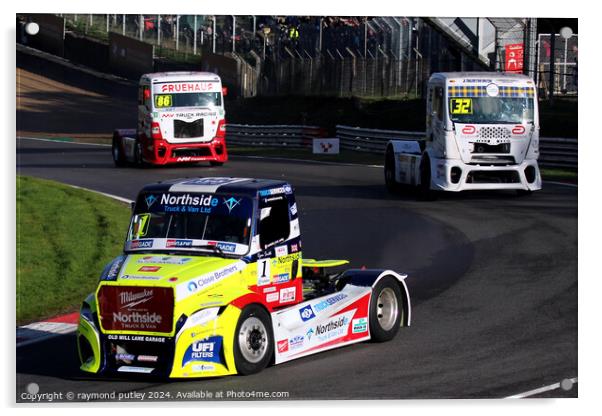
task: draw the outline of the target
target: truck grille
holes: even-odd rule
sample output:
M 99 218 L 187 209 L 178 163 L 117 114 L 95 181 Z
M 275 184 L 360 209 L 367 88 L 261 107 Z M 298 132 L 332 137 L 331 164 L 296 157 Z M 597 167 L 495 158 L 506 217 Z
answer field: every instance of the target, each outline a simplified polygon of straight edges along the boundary
M 174 130 L 174 138 L 198 138 L 204 136 L 204 128 L 203 119 L 201 118 L 191 122 L 187 122 L 183 120 L 174 120 L 173 124 Z
M 183 157 L 207 157 L 212 156 L 211 150 L 207 147 L 200 147 L 196 148 L 179 148 L 172 150 L 172 158 Z
M 509 129 L 505 127 L 495 126 L 497 127 L 481 127 L 478 132 L 478 137 L 482 139 L 508 139 L 511 137 L 511 133 Z
M 171 333 L 173 325 L 174 293 L 172 288 L 154 287 L 122 286 L 103 285 L 97 295 L 100 314 L 99 318 L 101 329 L 111 331 L 130 331 L 164 333 Z
M 505 183 L 520 183 L 520 179 L 519 175 L 517 171 L 472 171 L 468 173 L 466 182 L 469 183 L 487 184 L 488 183 L 498 184 Z

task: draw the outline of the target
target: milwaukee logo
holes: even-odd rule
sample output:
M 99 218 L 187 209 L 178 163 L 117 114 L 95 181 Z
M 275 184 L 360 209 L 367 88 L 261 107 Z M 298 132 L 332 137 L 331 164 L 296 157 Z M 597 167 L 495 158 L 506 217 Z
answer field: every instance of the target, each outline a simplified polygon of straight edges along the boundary
M 128 291 L 119 293 L 121 308 L 125 308 L 129 309 L 135 306 L 148 301 L 152 299 L 154 293 L 150 290 L 145 289 L 141 292 L 130 292 Z

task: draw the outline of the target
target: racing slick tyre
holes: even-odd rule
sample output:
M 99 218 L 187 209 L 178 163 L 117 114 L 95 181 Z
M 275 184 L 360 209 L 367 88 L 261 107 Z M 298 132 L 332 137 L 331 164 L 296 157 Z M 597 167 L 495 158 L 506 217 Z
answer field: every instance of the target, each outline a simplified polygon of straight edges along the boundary
M 116 167 L 121 167 L 125 166 L 126 162 L 125 158 L 118 140 L 114 135 L 112 143 L 112 154 L 114 163 Z
M 263 369 L 268 365 L 272 358 L 274 350 L 274 343 L 271 328 L 271 320 L 267 311 L 254 303 L 245 307 L 242 311 L 237 324 L 234 339 L 234 356 L 236 368 L 239 374 L 246 375 L 257 373 Z
M 372 341 L 382 342 L 391 340 L 396 334 L 400 326 L 403 312 L 403 304 L 401 298 L 401 290 L 397 281 L 393 276 L 386 276 L 380 280 L 373 290 L 370 302 L 369 317 L 369 326 Z
M 385 182 L 386 188 L 388 192 L 393 193 L 399 190 L 399 187 L 395 180 L 395 157 L 392 150 L 389 146 L 386 151 L 385 158 L 384 172 L 385 178 Z
M 425 201 L 430 201 L 435 200 L 435 196 L 434 191 L 431 190 L 431 173 L 430 160 L 427 155 L 425 158 L 424 156 L 420 168 L 420 184 L 418 190 L 419 195 L 419 199 Z
M 142 167 L 146 167 L 146 164 L 143 159 L 142 152 L 142 144 L 138 141 L 136 141 L 134 148 L 134 162 L 136 166 L 142 168 Z
M 210 165 L 213 167 L 218 167 L 223 165 L 224 163 L 225 162 L 210 161 Z

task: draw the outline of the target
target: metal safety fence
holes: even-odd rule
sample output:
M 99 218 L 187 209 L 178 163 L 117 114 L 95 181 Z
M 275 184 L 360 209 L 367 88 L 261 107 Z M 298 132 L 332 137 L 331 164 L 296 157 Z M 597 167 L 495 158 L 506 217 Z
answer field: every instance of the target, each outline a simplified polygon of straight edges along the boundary
M 317 126 L 289 125 L 253 125 L 227 124 L 227 139 L 229 144 L 248 147 L 303 148 L 312 148 L 312 139 L 325 136 L 325 130 Z M 425 132 L 370 129 L 340 125 L 336 125 L 336 136 L 340 141 L 340 148 L 345 150 L 359 152 L 378 154 L 383 154 L 389 140 L 425 140 Z M 578 142 L 576 138 L 540 138 L 540 153 L 539 162 L 542 167 L 576 169 L 578 165 Z

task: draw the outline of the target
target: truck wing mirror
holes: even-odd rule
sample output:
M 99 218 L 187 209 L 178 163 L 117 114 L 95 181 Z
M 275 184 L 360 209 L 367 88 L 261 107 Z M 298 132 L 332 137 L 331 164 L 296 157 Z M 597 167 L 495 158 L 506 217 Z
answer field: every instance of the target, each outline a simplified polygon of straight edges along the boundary
M 227 96 L 228 94 L 228 88 L 226 87 L 222 87 L 222 92 L 223 96 Z

